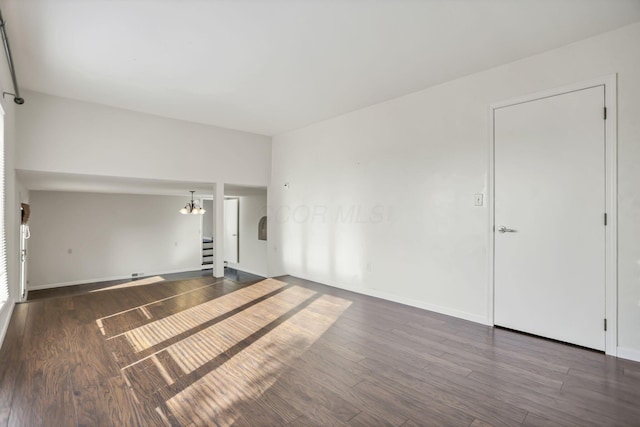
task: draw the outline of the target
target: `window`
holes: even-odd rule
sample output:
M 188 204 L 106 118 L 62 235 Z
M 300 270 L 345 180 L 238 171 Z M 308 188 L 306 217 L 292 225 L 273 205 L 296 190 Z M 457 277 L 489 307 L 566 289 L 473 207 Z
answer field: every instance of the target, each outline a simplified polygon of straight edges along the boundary
M 5 215 L 5 170 L 4 147 L 4 113 L 0 108 L 0 309 L 2 309 L 9 298 L 7 271 L 6 248 Z

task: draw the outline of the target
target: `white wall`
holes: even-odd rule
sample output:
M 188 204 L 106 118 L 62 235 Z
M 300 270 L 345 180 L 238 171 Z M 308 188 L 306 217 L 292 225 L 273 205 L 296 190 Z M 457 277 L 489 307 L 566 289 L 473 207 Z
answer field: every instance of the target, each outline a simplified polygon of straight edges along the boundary
M 272 178 L 269 190 L 270 221 L 269 238 L 270 274 L 287 273 L 341 287 L 391 298 L 481 322 L 488 322 L 488 208 L 474 207 L 473 193 L 486 193 L 488 177 L 489 132 L 489 107 L 490 103 L 618 72 L 619 222 L 619 354 L 640 359 L 640 161 L 640 23 L 606 34 L 402 97 L 275 137 L 273 144 Z
M 178 209 L 184 205 L 184 197 L 85 193 L 30 191 L 31 208 L 28 277 L 30 289 L 66 284 L 90 282 L 115 278 L 131 277 L 132 273 L 152 274 L 201 269 L 200 216 L 179 215 Z
M 20 137 L 16 165 L 18 169 L 53 172 L 200 182 L 230 182 L 247 185 L 267 185 L 270 175 L 271 137 L 192 123 L 31 92 L 27 92 L 23 95 L 26 100 L 17 118 L 17 126 Z
M 268 275 L 267 256 L 267 241 L 262 240 L 258 240 L 258 226 L 260 218 L 267 215 L 267 195 L 265 191 L 257 194 L 242 196 L 236 196 L 239 200 L 239 263 L 228 263 L 228 266 L 236 269 L 266 277 Z

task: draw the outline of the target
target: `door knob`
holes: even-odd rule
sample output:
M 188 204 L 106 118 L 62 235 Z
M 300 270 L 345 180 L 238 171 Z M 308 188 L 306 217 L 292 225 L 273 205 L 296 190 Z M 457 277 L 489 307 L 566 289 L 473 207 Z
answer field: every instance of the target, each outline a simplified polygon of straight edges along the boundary
M 499 232 L 503 233 L 512 232 L 516 232 L 516 230 L 512 229 L 510 229 L 504 226 L 500 226 L 498 229 Z

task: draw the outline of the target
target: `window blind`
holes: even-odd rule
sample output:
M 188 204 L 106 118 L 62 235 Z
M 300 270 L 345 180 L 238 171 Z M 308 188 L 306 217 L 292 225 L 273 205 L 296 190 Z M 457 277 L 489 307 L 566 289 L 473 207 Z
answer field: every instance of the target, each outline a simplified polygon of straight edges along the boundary
M 0 109 L 0 310 L 5 305 L 9 298 L 8 280 L 7 273 L 6 241 L 5 212 L 5 156 L 4 125 L 4 114 Z

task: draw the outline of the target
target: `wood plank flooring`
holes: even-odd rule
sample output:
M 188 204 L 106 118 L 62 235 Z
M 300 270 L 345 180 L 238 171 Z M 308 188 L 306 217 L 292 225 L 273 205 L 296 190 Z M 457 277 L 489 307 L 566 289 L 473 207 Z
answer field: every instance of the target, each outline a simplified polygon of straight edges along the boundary
M 208 277 L 158 282 L 150 281 L 112 287 L 90 285 L 67 290 L 39 292 L 37 300 L 16 305 L 0 356 L 0 426 L 358 426 L 640 426 L 640 363 L 607 357 L 603 354 L 504 330 L 497 329 L 328 287 L 289 276 L 246 283 Z

